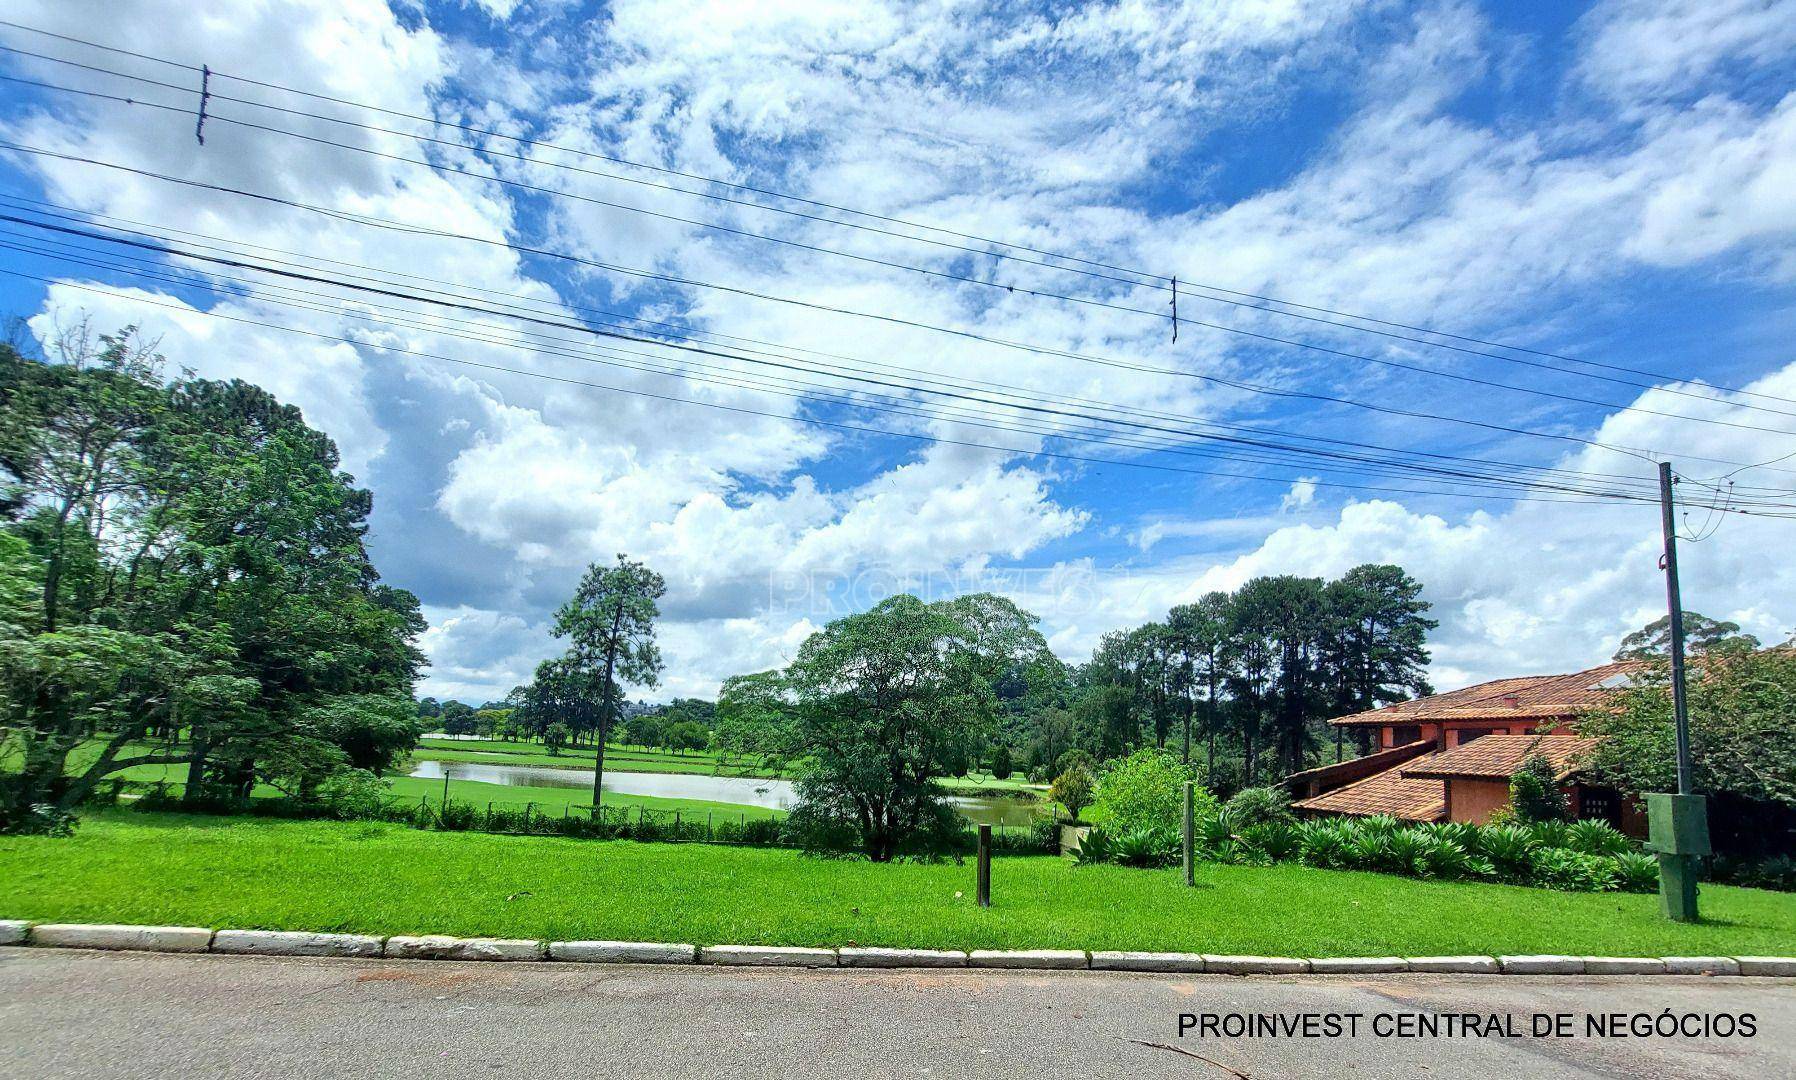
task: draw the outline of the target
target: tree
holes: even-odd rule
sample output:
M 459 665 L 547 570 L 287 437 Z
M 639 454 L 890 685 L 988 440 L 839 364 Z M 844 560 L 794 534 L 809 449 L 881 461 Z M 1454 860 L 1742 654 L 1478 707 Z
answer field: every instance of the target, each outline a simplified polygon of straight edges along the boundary
M 599 720 L 595 736 L 596 752 L 593 788 L 593 806 L 601 805 L 605 748 L 623 683 L 655 686 L 662 665 L 655 639 L 654 620 L 660 615 L 656 602 L 665 592 L 664 578 L 620 553 L 614 566 L 590 565 L 572 598 L 557 612 L 554 635 L 570 639 L 568 660 L 575 669 L 597 675 Z
M 1206 776 L 1214 772 L 1217 728 L 1217 693 L 1223 674 L 1222 665 L 1229 597 L 1220 591 L 1204 594 L 1195 604 L 1177 606 L 1170 610 L 1166 624 L 1176 664 L 1177 680 L 1183 710 L 1183 740 L 1181 760 L 1189 764 L 1193 722 L 1198 695 L 1201 691 L 1205 708 L 1204 730 L 1208 741 L 1208 760 Z
M 1050 798 L 1065 807 L 1072 821 L 1077 822 L 1082 811 L 1091 804 L 1094 785 L 1092 774 L 1082 762 L 1075 762 L 1072 766 L 1055 777 L 1050 786 Z
M 1511 777 L 1509 787 L 1511 806 L 1517 820 L 1526 823 L 1567 821 L 1570 815 L 1567 798 L 1561 789 L 1552 764 L 1541 754 L 1529 754 Z
M 1776 648 L 1756 652 L 1737 642 L 1713 646 L 1691 670 L 1687 683 L 1689 729 L 1694 787 L 1711 799 L 1710 817 L 1717 844 L 1744 850 L 1788 850 L 1796 823 L 1796 650 Z M 1580 720 L 1579 733 L 1599 739 L 1584 766 L 1595 778 L 1630 794 L 1676 791 L 1675 742 L 1668 661 L 1656 660 Z
M 960 831 L 960 824 L 934 781 L 946 757 L 991 735 L 996 723 L 995 682 L 1012 670 L 1049 670 L 1051 657 L 1032 617 L 1000 597 L 980 594 L 930 604 L 910 595 L 892 596 L 865 612 L 834 621 L 805 642 L 782 679 L 791 703 L 791 720 L 779 756 L 803 761 L 791 823 L 807 837 L 850 836 L 873 861 L 888 861 L 902 852 L 939 847 Z
M 1424 674 L 1431 657 L 1425 645 L 1427 634 L 1440 624 L 1425 616 L 1431 604 L 1421 599 L 1422 585 L 1396 565 L 1362 564 L 1325 588 L 1325 659 L 1334 715 L 1342 717 L 1433 692 Z M 1336 728 L 1338 758 L 1345 729 Z
M 564 723 L 557 721 L 548 725 L 543 734 L 543 743 L 548 753 L 552 756 L 558 756 L 567 743 L 570 736 L 570 731 Z
M 470 706 L 458 700 L 451 699 L 442 704 L 440 713 L 441 729 L 447 735 L 464 735 L 473 734 L 475 727 L 475 710 Z
M 721 755 L 765 756 L 781 754 L 798 742 L 793 711 L 783 673 L 775 670 L 729 677 L 722 685 L 715 710 L 716 722 L 714 744 Z
M 1013 774 L 1013 765 L 1011 753 L 1009 747 L 1000 743 L 993 752 L 990 767 L 990 772 L 993 778 L 999 780 L 1006 780 Z
M 103 779 L 138 764 L 187 764 L 187 796 L 247 795 L 259 778 L 294 782 L 304 793 L 324 771 L 385 753 L 390 708 L 367 703 L 397 698 L 407 709 L 422 656 L 411 642 L 424 628 L 415 596 L 381 585 L 363 543 L 373 499 L 342 472 L 332 440 L 263 390 L 240 382 L 160 381 L 160 360 L 129 331 L 95 340 L 83 330 L 59 338 L 56 363 L 40 363 L 0 346 L 6 413 L 0 432 L 9 559 L 0 560 L 1 594 L 29 599 L 5 633 L 0 721 L 20 765 L 0 776 L 0 829 L 37 803 L 71 809 Z M 84 743 L 96 751 L 71 770 L 70 753 Z M 147 754 L 135 747 L 154 733 L 163 744 Z
M 1756 650 L 1761 642 L 1754 635 L 1742 633 L 1739 624 L 1729 621 L 1718 621 L 1696 612 L 1684 611 L 1682 617 L 1687 655 L 1697 655 L 1725 644 Z M 1622 638 L 1614 657 L 1615 661 L 1667 658 L 1670 652 L 1670 617 L 1666 614 Z

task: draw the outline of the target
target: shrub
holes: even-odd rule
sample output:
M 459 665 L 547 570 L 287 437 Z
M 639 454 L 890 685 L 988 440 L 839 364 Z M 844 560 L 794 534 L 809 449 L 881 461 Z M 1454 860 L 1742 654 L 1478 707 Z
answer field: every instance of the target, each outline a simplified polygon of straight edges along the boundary
M 1616 868 L 1620 876 L 1620 887 L 1623 891 L 1644 893 L 1656 891 L 1658 886 L 1658 864 L 1656 858 L 1643 852 L 1627 851 L 1615 855 Z
M 1414 834 L 1422 841 L 1423 847 L 1420 857 L 1421 876 L 1453 880 L 1475 876 L 1474 860 L 1462 844 L 1439 834 L 1416 830 Z
M 1569 816 L 1566 797 L 1560 787 L 1551 763 L 1541 754 L 1530 754 L 1510 780 L 1510 802 L 1518 819 L 1525 822 L 1565 821 Z
M 1166 865 L 1173 857 L 1176 847 L 1164 831 L 1156 828 L 1146 827 L 1131 830 L 1116 837 L 1113 845 L 1114 859 L 1124 865 L 1141 868 L 1148 868 Z
M 1360 827 L 1363 832 L 1389 835 L 1402 828 L 1402 823 L 1396 817 L 1386 814 L 1368 816 L 1360 819 Z
M 1557 821 L 1537 821 L 1525 826 L 1533 837 L 1537 846 L 1552 848 L 1572 848 L 1569 823 Z
M 1571 891 L 1596 892 L 1617 889 L 1623 879 L 1615 859 L 1607 856 L 1589 855 L 1564 848 L 1537 847 L 1530 851 L 1528 877 L 1531 882 L 1543 887 Z
M 1082 764 L 1077 762 L 1055 778 L 1050 788 L 1050 798 L 1064 806 L 1073 821 L 1078 821 L 1080 815 L 1092 800 L 1094 781 L 1090 773 Z
M 1299 836 L 1296 826 L 1288 822 L 1271 821 L 1249 826 L 1242 831 L 1241 842 L 1248 850 L 1263 854 L 1269 861 L 1281 861 L 1292 857 L 1299 848 Z
M 338 769 L 327 776 L 315 789 L 315 799 L 328 816 L 342 820 L 357 820 L 377 817 L 388 793 L 388 785 L 367 769 Z
M 1224 806 L 1240 829 L 1245 829 L 1268 823 L 1289 823 L 1295 819 L 1287 792 L 1281 787 L 1255 787 L 1244 789 L 1229 799 Z
M 1387 867 L 1390 872 L 1418 877 L 1426 875 L 1429 868 L 1428 858 L 1431 842 L 1413 829 L 1399 829 L 1389 836 L 1386 846 L 1388 863 Z
M 1604 822 L 1591 820 L 1572 823 L 1565 829 L 1565 846 L 1587 854 L 1618 855 L 1632 850 L 1633 845 L 1625 835 Z
M 1184 783 L 1194 778 L 1194 773 L 1172 755 L 1153 749 L 1142 749 L 1119 761 L 1111 763 L 1098 782 L 1095 803 L 1104 820 L 1118 835 L 1146 828 L 1159 829 L 1177 836 L 1182 830 L 1181 819 Z M 1194 809 L 1199 819 L 1214 816 L 1218 810 L 1213 796 L 1200 787 L 1196 793 Z
M 1490 861 L 1498 874 L 1513 880 L 1524 880 L 1530 866 L 1530 855 L 1538 844 L 1531 830 L 1515 825 L 1486 826 L 1478 834 L 1480 854 Z
M 1796 891 L 1796 860 L 1781 855 L 1761 860 L 1745 859 L 1735 857 L 1717 856 L 1710 863 L 1708 875 L 1709 880 L 1742 886 L 1783 891 Z
M 1113 861 L 1115 856 L 1110 833 L 1102 826 L 1089 828 L 1074 855 L 1076 865 L 1090 865 Z
M 1346 865 L 1347 851 L 1355 832 L 1348 818 L 1335 821 L 1316 821 L 1303 823 L 1297 827 L 1298 855 L 1304 864 L 1317 868 L 1338 869 Z

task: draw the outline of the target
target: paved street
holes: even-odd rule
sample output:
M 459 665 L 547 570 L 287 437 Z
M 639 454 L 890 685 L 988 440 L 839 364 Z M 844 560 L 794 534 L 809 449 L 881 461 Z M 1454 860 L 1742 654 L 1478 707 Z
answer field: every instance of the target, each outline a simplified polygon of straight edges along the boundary
M 96 953 L 0 948 L 0 1075 L 23 1078 L 254 1077 L 507 1077 L 637 1076 L 952 1077 L 958 1076 L 1433 1077 L 1693 1076 L 1754 1078 L 1796 1077 L 1796 980 L 1674 978 L 1639 980 L 1588 977 L 1455 979 L 1437 976 L 1245 978 L 1097 973 L 797 971 L 301 959 Z M 1679 1013 L 1753 1012 L 1758 1032 L 1752 1039 L 1388 1038 L 1321 1039 L 1178 1037 L 1179 1013 L 1365 1013 L 1514 1013 L 1521 1024 L 1541 1012 L 1586 1012 L 1667 1010 Z

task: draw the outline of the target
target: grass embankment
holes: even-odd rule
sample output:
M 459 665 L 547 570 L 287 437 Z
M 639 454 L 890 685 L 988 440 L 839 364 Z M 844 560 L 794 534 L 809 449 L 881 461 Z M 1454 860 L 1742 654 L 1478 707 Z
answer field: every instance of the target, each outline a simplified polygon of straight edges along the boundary
M 423 738 L 413 753 L 414 758 L 455 762 L 591 769 L 596 756 L 591 748 L 569 748 L 553 756 L 538 744 L 497 740 L 459 740 Z M 792 779 L 792 770 L 774 769 L 762 761 L 738 759 L 720 760 L 718 755 L 706 751 L 680 752 L 607 744 L 605 765 L 608 771 L 681 773 L 737 777 Z M 1016 775 L 1000 781 L 985 772 L 976 772 L 966 777 L 940 777 L 937 783 L 954 794 L 1000 796 L 1045 794 L 1046 785 L 1033 785 Z
M 1177 871 L 1140 871 L 1111 866 L 1080 868 L 1050 857 L 996 859 L 992 910 L 974 906 L 972 865 L 875 865 L 860 861 L 809 859 L 790 851 L 421 832 L 394 825 L 107 813 L 86 820 L 74 838 L 0 837 L 0 918 L 565 939 L 613 939 L 837 946 L 847 944 L 967 948 L 1067 947 L 1297 955 L 1540 953 L 1643 955 L 1786 954 L 1796 950 L 1796 896 L 1717 886 L 1704 887 L 1705 923 L 1684 926 L 1661 919 L 1655 896 L 1560 893 L 1503 886 L 1421 882 L 1388 876 L 1275 867 L 1201 866 L 1198 889 L 1182 888 Z

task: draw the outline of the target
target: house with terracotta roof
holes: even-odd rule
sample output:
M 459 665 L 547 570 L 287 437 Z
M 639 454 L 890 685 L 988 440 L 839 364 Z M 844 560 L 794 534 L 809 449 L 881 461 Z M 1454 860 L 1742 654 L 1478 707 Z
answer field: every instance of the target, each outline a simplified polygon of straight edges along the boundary
M 1644 817 L 1637 806 L 1613 790 L 1587 781 L 1579 767 L 1596 742 L 1575 734 L 1576 719 L 1616 690 L 1628 686 L 1645 664 L 1626 660 L 1570 674 L 1506 678 L 1331 720 L 1331 726 L 1373 731 L 1374 751 L 1367 756 L 1293 774 L 1284 781 L 1294 797 L 1293 807 L 1305 815 L 1391 815 L 1410 822 L 1461 821 L 1484 823 L 1509 801 L 1509 780 L 1529 756 L 1541 755 L 1552 765 L 1576 818 L 1604 820 L 1633 835 L 1644 835 Z

